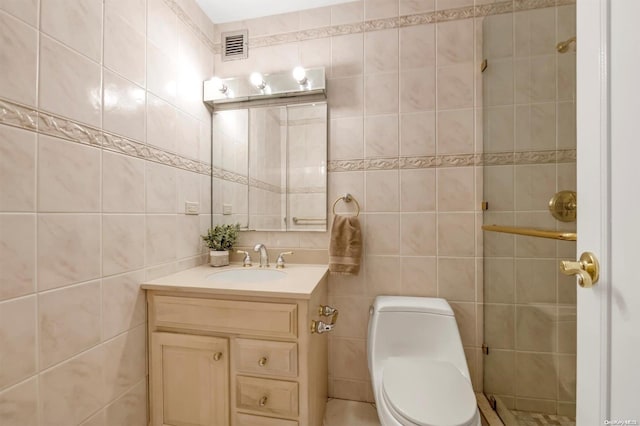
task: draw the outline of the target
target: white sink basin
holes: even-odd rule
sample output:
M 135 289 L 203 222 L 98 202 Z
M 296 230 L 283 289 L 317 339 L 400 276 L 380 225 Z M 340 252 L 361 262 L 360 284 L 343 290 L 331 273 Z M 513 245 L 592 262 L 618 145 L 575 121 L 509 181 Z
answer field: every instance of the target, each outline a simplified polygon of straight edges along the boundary
M 249 269 L 232 269 L 219 272 L 207 276 L 207 280 L 215 282 L 234 283 L 255 283 L 279 280 L 285 278 L 286 274 L 285 272 L 273 269 L 258 269 L 253 268 Z

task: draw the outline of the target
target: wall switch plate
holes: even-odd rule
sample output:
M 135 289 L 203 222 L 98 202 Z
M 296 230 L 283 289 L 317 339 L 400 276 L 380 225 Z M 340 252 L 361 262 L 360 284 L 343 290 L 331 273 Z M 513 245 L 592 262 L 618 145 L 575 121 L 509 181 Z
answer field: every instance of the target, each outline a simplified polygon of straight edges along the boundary
M 232 213 L 232 204 L 223 204 L 223 215 L 231 215 Z
M 193 202 L 185 201 L 185 214 L 190 215 L 195 215 L 199 214 L 199 202 Z

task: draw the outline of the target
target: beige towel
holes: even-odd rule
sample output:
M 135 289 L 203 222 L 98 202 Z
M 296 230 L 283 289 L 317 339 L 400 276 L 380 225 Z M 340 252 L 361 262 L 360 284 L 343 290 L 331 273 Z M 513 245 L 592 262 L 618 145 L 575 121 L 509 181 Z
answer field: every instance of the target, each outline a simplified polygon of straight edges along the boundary
M 329 251 L 329 271 L 333 272 L 358 275 L 360 267 L 360 261 L 362 250 L 362 240 L 361 229 L 359 219 L 355 216 L 351 216 L 335 215 L 332 227 Z

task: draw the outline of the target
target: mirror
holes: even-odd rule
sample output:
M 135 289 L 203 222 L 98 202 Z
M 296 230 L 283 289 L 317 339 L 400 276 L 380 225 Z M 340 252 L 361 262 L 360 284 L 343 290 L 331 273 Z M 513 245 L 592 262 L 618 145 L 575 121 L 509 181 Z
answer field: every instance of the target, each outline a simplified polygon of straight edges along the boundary
M 327 186 L 327 102 L 314 102 L 299 104 L 260 106 L 214 112 L 212 128 L 213 166 L 212 180 L 213 194 L 213 213 L 218 223 L 240 223 L 242 230 L 277 231 L 325 231 L 327 226 L 326 196 Z

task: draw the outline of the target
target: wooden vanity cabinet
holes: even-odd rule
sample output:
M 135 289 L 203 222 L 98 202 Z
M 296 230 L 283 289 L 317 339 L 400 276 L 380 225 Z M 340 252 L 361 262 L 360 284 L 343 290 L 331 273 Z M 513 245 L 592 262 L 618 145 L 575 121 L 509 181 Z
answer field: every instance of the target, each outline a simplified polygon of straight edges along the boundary
M 309 299 L 264 297 L 260 294 L 239 296 L 181 291 L 147 290 L 149 338 L 150 422 L 151 426 L 322 426 L 327 397 L 327 335 L 310 334 L 311 321 L 319 319 L 318 306 L 326 304 L 327 287 L 325 277 L 316 287 Z

